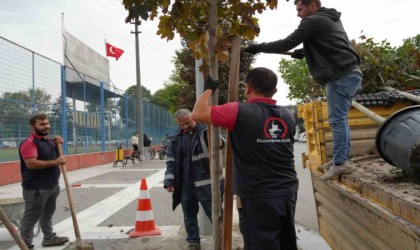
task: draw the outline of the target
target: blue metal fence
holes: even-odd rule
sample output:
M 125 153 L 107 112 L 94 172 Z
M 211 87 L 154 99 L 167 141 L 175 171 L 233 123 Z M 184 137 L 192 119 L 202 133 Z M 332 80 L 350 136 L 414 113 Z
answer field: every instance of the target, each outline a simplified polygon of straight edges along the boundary
M 65 140 L 64 150 L 68 154 L 76 154 L 92 152 L 101 152 L 113 150 L 121 144 L 125 147 L 131 147 L 129 142 L 131 137 L 137 129 L 136 104 L 136 98 L 128 95 L 121 90 L 112 85 L 99 81 L 70 68 L 66 68 L 59 63 L 20 46 L 12 42 L 0 37 L 0 162 L 15 160 L 19 158 L 17 149 L 21 141 L 27 138 L 31 132 L 28 123 L 29 119 L 33 114 L 42 113 L 48 115 L 51 125 L 51 135 L 61 135 Z M 156 144 L 168 134 L 173 133 L 178 126 L 174 121 L 171 113 L 164 109 L 142 99 L 142 119 L 144 132 L 152 139 L 152 143 Z

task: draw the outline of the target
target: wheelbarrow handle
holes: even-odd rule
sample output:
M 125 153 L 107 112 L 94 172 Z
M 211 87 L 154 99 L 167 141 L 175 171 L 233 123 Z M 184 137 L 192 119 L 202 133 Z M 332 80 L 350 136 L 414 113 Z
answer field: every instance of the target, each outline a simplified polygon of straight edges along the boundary
M 0 207 L 0 219 L 4 224 L 9 232 L 12 236 L 17 244 L 20 248 L 20 249 L 29 250 L 28 248 L 22 239 L 19 234 L 16 230 L 13 224 L 10 220 L 5 212 L 1 206 Z

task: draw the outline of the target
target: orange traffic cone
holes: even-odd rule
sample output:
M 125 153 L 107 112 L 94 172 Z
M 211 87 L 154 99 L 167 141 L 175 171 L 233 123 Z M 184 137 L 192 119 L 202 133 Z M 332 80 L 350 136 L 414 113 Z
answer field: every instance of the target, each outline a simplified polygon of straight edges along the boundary
M 134 230 L 129 234 L 130 238 L 145 236 L 151 236 L 160 235 L 161 233 L 160 229 L 155 226 L 152 208 L 150 198 L 146 181 L 146 180 L 143 176 L 140 187 L 140 192 L 136 217 L 136 221 Z

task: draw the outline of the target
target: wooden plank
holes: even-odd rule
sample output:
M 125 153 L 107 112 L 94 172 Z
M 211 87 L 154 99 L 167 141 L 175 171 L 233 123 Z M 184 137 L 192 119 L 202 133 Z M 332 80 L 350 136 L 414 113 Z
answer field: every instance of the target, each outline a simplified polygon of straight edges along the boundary
M 352 140 L 351 143 L 351 154 L 352 156 L 357 155 L 367 155 L 370 148 L 372 148 L 375 146 L 375 142 L 374 139 L 368 139 L 364 140 Z M 328 142 L 330 143 L 326 143 L 326 149 L 328 158 L 332 158 L 333 150 L 333 146 L 332 142 Z
M 317 169 L 321 164 L 322 166 L 321 159 L 318 154 L 311 154 L 309 155 L 308 156 L 309 162 L 311 171 L 317 171 Z
M 404 193 L 404 189 L 394 187 L 399 184 L 387 183 L 381 184 L 377 182 L 368 181 L 364 179 L 357 178 L 350 175 L 342 177 L 341 181 L 343 184 L 351 188 L 356 188 L 359 193 L 368 198 L 378 203 L 397 214 L 403 218 L 415 224 L 420 226 L 420 204 L 414 200 L 418 199 L 416 196 L 412 196 L 408 193 Z M 410 184 L 410 186 L 406 188 L 412 188 Z
M 336 182 L 331 182 L 325 183 L 318 179 L 312 182 L 319 187 L 317 188 L 331 189 L 329 194 L 341 197 L 340 202 L 345 202 L 349 203 L 352 207 L 351 212 L 355 209 L 359 209 L 361 207 L 367 210 L 364 220 L 368 220 L 371 224 L 377 224 L 377 219 L 380 218 L 383 220 L 382 224 L 378 227 L 379 231 L 382 228 L 388 228 L 392 229 L 391 235 L 386 236 L 391 238 L 395 236 L 401 231 L 419 241 L 420 231 L 420 227 L 408 221 L 393 213 L 384 207 L 377 204 L 362 196 L 358 193 Z M 354 218 L 359 218 L 361 214 L 353 214 Z M 335 190 L 339 192 L 332 192 L 331 190 Z M 342 198 L 347 197 L 347 200 Z
M 337 242 L 337 246 L 332 247 L 334 248 L 338 246 L 339 248 L 351 250 L 356 249 L 374 249 L 365 240 L 360 237 L 365 231 L 360 232 L 356 232 L 347 224 L 343 223 L 342 218 L 339 214 L 334 213 L 331 209 L 331 207 L 326 208 L 323 204 L 318 207 L 319 216 L 325 220 L 326 224 L 333 228 L 331 237 L 335 237 L 339 235 L 344 239 Z M 389 249 L 388 247 L 383 250 Z
M 319 220 L 320 231 L 319 229 L 319 231 L 322 236 L 331 248 L 335 250 L 345 250 L 345 248 L 343 248 L 343 244 L 345 244 L 348 240 L 344 238 L 341 234 L 335 234 L 336 231 L 322 216 Z M 351 244 L 351 243 L 352 242 L 348 243 Z
M 379 238 L 395 249 L 414 249 L 416 242 L 420 240 L 420 227 L 403 219 L 381 206 L 363 197 L 356 192 L 334 182 L 324 182 L 319 179 L 320 174 L 312 172 L 312 180 L 315 190 L 319 192 L 335 205 L 339 207 L 345 207 L 346 212 L 359 223 L 373 232 L 380 232 Z M 317 200 L 317 204 L 321 204 L 321 201 Z
M 357 127 L 353 128 L 353 126 L 350 130 L 351 134 L 351 138 L 352 140 L 369 139 L 375 139 L 377 130 L 379 128 L 375 127 L 368 127 L 365 126 L 361 127 Z M 325 134 L 325 141 L 328 142 L 332 142 L 333 135 L 332 134 L 331 130 L 327 130 Z
M 377 236 L 377 232 L 373 232 L 366 228 L 360 223 L 352 217 L 348 215 L 346 211 L 336 206 L 332 203 L 325 197 L 319 192 L 315 192 L 316 199 L 322 204 L 317 208 L 320 214 L 332 214 L 339 227 L 347 225 L 347 229 L 345 230 L 350 230 L 352 234 L 357 234 L 357 238 L 360 238 L 362 241 L 364 246 L 363 248 L 379 249 L 384 250 L 391 250 L 393 249 L 384 242 Z M 339 225 L 340 222 L 343 225 Z

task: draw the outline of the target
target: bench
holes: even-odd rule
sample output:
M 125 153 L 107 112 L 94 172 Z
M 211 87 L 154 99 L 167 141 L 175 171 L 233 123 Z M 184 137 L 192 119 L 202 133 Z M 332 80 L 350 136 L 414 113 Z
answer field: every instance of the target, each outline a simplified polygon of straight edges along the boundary
M 129 159 L 130 160 L 131 160 L 134 165 L 135 163 L 135 159 L 137 158 L 139 162 L 141 162 L 140 153 L 140 151 L 135 151 L 133 149 L 131 153 L 130 153 L 127 152 L 127 155 L 125 151 L 124 153 L 125 165 L 127 165 Z
M 117 149 L 117 153 L 116 159 L 114 162 L 113 167 L 119 166 L 118 165 L 120 162 L 123 167 L 127 165 L 129 159 L 130 160 L 135 164 L 135 158 L 137 158 L 141 163 L 140 153 L 139 151 L 135 151 L 132 149 Z

